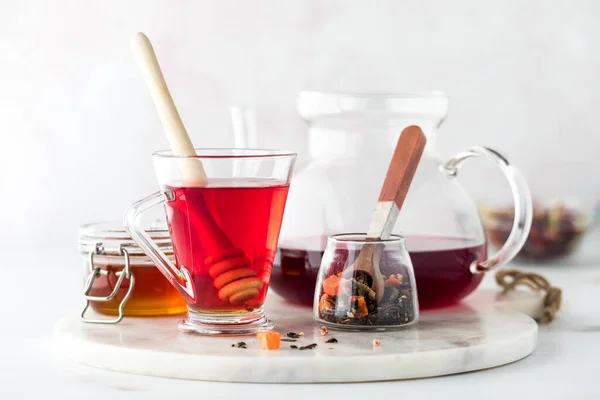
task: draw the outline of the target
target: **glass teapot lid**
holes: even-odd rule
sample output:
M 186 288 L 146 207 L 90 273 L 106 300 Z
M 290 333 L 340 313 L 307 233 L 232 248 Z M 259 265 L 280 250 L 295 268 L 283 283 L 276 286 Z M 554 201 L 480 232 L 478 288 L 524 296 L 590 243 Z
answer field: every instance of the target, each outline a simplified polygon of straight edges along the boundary
M 379 118 L 385 115 L 396 115 L 406 117 L 411 115 L 418 116 L 427 116 L 432 119 L 438 120 L 437 125 L 441 124 L 447 115 L 449 99 L 447 95 L 440 91 L 405 93 L 377 93 L 373 94 L 365 93 L 352 93 L 309 91 L 303 91 L 298 94 L 297 107 L 300 116 L 307 120 L 312 120 L 317 118 L 338 115 L 364 117 L 371 115 Z

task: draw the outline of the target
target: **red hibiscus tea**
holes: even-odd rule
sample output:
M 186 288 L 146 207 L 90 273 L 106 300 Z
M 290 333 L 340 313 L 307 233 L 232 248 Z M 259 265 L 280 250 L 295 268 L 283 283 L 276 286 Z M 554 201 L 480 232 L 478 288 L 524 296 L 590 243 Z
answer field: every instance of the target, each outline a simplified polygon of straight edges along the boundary
M 420 308 L 427 309 L 442 307 L 454 304 L 475 290 L 483 278 L 483 274 L 472 275 L 469 268 L 472 261 L 487 258 L 487 243 L 461 238 L 406 235 L 406 245 L 413 265 Z M 312 306 L 316 281 L 327 238 L 303 238 L 285 243 L 280 243 L 275 265 L 272 275 L 272 289 L 285 298 L 296 303 Z
M 189 271 L 196 298 L 187 297 L 189 310 L 206 314 L 230 314 L 253 312 L 263 306 L 269 283 L 289 185 L 276 180 L 244 179 L 235 179 L 224 182 L 214 181 L 205 187 L 184 187 L 166 186 L 164 190 L 173 194 L 171 200 L 164 203 L 178 268 L 184 267 Z

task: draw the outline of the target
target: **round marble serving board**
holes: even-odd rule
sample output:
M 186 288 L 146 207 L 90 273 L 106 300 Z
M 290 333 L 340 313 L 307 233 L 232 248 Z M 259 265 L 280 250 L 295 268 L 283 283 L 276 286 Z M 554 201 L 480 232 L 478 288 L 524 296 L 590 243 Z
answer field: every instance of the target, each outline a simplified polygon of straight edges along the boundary
M 506 297 L 493 292 L 481 291 L 460 305 L 443 310 L 423 312 L 418 325 L 412 328 L 393 332 L 346 332 L 330 330 L 326 336 L 321 336 L 318 327 L 312 319 L 312 312 L 310 308 L 291 305 L 274 296 L 268 299 L 266 313 L 282 336 L 291 331 L 304 333 L 303 338 L 294 343 L 282 342 L 279 350 L 260 350 L 255 336 L 204 337 L 180 332 L 176 326 L 181 316 L 157 318 L 126 318 L 118 325 L 103 325 L 82 323 L 77 315 L 64 317 L 54 328 L 54 349 L 57 357 L 108 370 L 153 376 L 210 381 L 296 383 L 321 382 L 356 382 L 419 378 L 459 373 L 499 366 L 524 358 L 535 349 L 537 338 L 537 325 L 531 317 L 517 310 L 530 310 L 532 315 L 540 311 L 541 297 L 532 293 L 518 292 Z M 317 348 L 302 351 L 291 349 L 290 345 L 302 346 L 317 342 Z M 247 342 L 247 350 L 231 346 L 240 341 Z M 336 338 L 339 343 L 332 344 L 324 343 L 329 338 Z M 373 339 L 379 339 L 381 346 L 373 347 Z

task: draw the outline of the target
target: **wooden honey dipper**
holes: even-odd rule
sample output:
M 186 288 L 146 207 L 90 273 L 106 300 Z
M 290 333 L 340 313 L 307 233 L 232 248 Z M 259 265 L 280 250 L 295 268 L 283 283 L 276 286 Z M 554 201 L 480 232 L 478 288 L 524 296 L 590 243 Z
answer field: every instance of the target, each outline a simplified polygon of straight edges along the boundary
M 386 175 L 375 210 L 372 217 L 366 239 L 375 241 L 388 239 L 393 229 L 417 168 L 426 143 L 426 138 L 419 126 L 409 126 L 403 130 L 399 138 Z M 342 275 L 345 279 L 351 279 L 360 271 L 369 275 L 372 280 L 371 288 L 375 291 L 378 301 L 383 297 L 384 281 L 378 266 L 382 254 L 383 246 L 375 243 L 364 245 L 352 266 L 344 271 Z
M 190 226 L 201 227 L 202 231 L 198 236 L 203 238 L 201 244 L 206 254 L 205 265 L 209 267 L 209 274 L 213 279 L 220 299 L 235 304 L 240 304 L 257 296 L 263 286 L 263 282 L 252 268 L 252 261 L 244 254 L 243 250 L 235 247 L 213 219 L 206 204 L 200 204 L 198 212 L 189 214 L 189 218 L 196 219 Z M 139 32 L 132 36 L 131 43 L 134 55 L 141 70 L 167 136 L 173 155 L 193 157 L 197 155 L 175 105 L 166 83 L 153 48 L 148 38 L 143 33 Z M 199 158 L 181 158 L 179 161 L 182 173 L 183 183 L 186 187 L 201 187 L 206 186 L 208 182 L 202 162 Z

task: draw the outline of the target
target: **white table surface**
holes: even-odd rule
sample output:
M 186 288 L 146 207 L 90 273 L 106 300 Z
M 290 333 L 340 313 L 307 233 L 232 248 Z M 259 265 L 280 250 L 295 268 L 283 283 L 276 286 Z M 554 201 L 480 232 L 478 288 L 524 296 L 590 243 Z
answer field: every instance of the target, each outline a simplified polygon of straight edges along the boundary
M 576 399 L 600 398 L 600 264 L 600 235 L 596 233 L 587 237 L 583 247 L 576 255 L 560 263 L 541 266 L 512 263 L 510 267 L 542 273 L 555 285 L 563 289 L 563 305 L 558 319 L 549 325 L 540 326 L 538 348 L 527 359 L 502 367 L 459 375 L 407 381 L 347 384 L 240 384 L 176 380 L 115 373 L 72 364 L 56 363 L 50 349 L 53 324 L 66 313 L 79 310 L 81 303 L 80 293 L 82 281 L 79 256 L 73 246 L 62 250 L 0 249 L 0 268 L 2 280 L 0 299 L 0 399 L 42 398 L 79 399 L 86 395 L 90 399 L 175 399 L 179 397 L 210 399 L 259 398 L 312 399 L 377 398 L 373 396 L 419 399 L 513 398 Z M 481 287 L 496 287 L 491 273 Z

